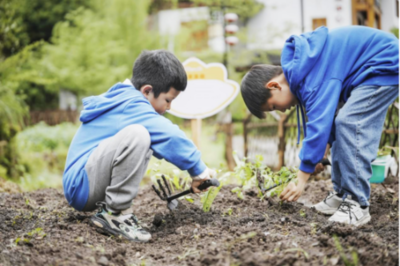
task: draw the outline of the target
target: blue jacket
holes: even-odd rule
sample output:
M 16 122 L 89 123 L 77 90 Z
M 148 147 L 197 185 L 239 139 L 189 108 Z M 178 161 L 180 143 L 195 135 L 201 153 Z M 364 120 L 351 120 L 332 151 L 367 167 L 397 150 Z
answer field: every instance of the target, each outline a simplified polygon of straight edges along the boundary
M 399 40 L 392 34 L 363 26 L 349 26 L 328 31 L 327 27 L 321 27 L 314 31 L 297 36 L 291 36 L 286 42 L 282 51 L 281 62 L 284 74 L 289 84 L 292 93 L 297 97 L 303 118 L 303 126 L 304 138 L 302 148 L 299 156 L 301 160 L 300 170 L 310 173 L 314 171 L 316 165 L 323 157 L 327 143 L 333 144 L 334 136 L 331 132 L 335 114 L 339 101 L 346 102 L 354 88 L 360 85 L 375 85 L 382 86 L 399 84 Z M 304 125 L 304 117 L 303 107 L 304 107 L 309 121 Z
M 150 103 L 141 92 L 137 90 L 131 85 L 121 83 L 117 83 L 105 93 L 98 96 L 93 96 L 82 99 L 84 108 L 81 113 L 80 120 L 82 124 L 75 135 L 69 148 L 63 179 L 64 194 L 69 204 L 78 210 L 82 210 L 87 202 L 89 191 L 89 184 L 85 166 L 90 155 L 101 141 L 114 135 L 122 129 L 129 125 L 136 124 L 142 125 L 149 131 L 151 139 L 151 148 L 153 151 L 153 155 L 159 159 L 165 159 L 183 170 L 187 170 L 192 177 L 201 174 L 206 168 L 205 164 L 202 162 L 200 153 L 195 146 L 177 126 L 173 124 L 167 119 L 156 112 Z

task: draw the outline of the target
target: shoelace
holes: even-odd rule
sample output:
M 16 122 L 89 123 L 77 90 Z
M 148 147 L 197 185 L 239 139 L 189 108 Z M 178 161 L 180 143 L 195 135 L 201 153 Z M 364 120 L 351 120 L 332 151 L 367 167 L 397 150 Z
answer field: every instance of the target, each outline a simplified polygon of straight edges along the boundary
M 350 223 L 352 219 L 351 214 L 351 210 L 352 206 L 356 206 L 356 205 L 349 202 L 347 202 L 343 201 L 339 207 L 338 210 L 344 213 L 348 213 L 349 215 Z
M 328 198 L 329 200 L 331 197 L 334 193 L 333 193 L 330 191 L 328 191 L 328 196 L 324 199 L 324 203 L 327 204 L 326 200 L 327 201 Z
M 95 203 L 98 208 L 100 208 L 100 212 L 104 210 L 105 210 L 106 203 L 104 202 L 98 201 L 100 202 L 97 202 Z
M 140 223 L 136 216 L 133 214 L 131 214 L 129 218 L 124 221 L 129 223 L 127 224 L 131 224 L 135 226 L 135 227 L 140 229 L 141 228 Z

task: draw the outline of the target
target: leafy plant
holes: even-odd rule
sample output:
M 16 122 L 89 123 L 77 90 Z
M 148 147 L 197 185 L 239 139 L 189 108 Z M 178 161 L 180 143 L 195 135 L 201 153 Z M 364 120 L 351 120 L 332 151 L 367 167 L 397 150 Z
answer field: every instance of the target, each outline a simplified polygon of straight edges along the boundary
M 237 154 L 234 153 L 234 158 L 237 165 L 234 174 L 238 179 L 241 184 L 242 185 L 231 190 L 231 192 L 236 193 L 239 198 L 244 199 L 243 191 L 245 191 L 257 185 L 259 187 L 263 187 L 267 189 L 274 185 L 280 185 L 275 188 L 269 191 L 264 195 L 260 188 L 258 197 L 262 198 L 266 196 L 279 196 L 290 181 L 296 181 L 297 174 L 297 168 L 290 169 L 286 167 L 282 167 L 281 170 L 274 172 L 263 163 L 263 156 L 257 155 L 254 163 L 246 162 L 246 157 L 242 160 L 238 160 Z

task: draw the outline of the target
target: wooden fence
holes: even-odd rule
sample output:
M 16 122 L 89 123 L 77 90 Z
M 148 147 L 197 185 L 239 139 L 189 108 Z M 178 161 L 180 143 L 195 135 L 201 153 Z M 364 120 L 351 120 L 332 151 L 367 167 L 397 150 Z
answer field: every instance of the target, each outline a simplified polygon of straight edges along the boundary
M 28 125 L 33 125 L 38 123 L 42 121 L 49 125 L 55 125 L 59 124 L 63 122 L 70 122 L 74 123 L 77 121 L 79 113 L 75 110 L 48 110 L 44 111 L 30 111 L 30 117 L 25 120 L 25 124 Z

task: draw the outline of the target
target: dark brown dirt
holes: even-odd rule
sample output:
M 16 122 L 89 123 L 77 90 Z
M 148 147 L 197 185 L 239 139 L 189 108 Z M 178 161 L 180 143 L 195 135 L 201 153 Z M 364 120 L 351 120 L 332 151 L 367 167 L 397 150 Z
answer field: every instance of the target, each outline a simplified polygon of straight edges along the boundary
M 122 239 L 101 235 L 89 223 L 90 213 L 79 213 L 68 206 L 61 191 L 53 189 L 48 189 L 27 193 L 0 193 L 0 265 L 182 265 L 344 265 L 344 259 L 354 263 L 352 253 L 357 256 L 359 265 L 398 265 L 399 253 L 399 239 L 398 180 L 388 185 L 389 191 L 380 185 L 372 187 L 371 210 L 372 222 L 359 228 L 329 223 L 326 216 L 321 215 L 306 207 L 324 198 L 331 186 L 330 181 L 319 180 L 309 183 L 304 196 L 296 203 L 281 203 L 276 199 L 258 200 L 256 191 L 247 191 L 245 200 L 240 200 L 231 192 L 232 186 L 224 187 L 217 197 L 210 212 L 204 214 L 198 204 L 184 203 L 184 207 L 177 211 L 171 212 L 166 208 L 166 204 L 157 198 L 149 186 L 144 187 L 135 201 L 136 214 L 152 233 L 153 239 L 147 244 L 132 243 Z M 342 247 L 342 257 L 334 239 L 335 234 Z

